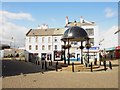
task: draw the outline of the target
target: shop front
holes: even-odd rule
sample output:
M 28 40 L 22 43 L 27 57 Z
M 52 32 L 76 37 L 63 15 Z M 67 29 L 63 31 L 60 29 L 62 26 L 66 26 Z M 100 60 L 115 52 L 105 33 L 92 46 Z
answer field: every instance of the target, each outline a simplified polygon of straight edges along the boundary
M 29 53 L 29 62 L 31 62 L 35 63 L 36 60 L 38 60 L 38 53 Z
M 41 53 L 41 60 L 52 60 L 52 53 Z
M 107 53 L 106 58 L 111 58 L 111 57 L 115 58 L 116 57 L 115 52 L 116 48 L 114 47 L 110 47 L 112 48 L 107 48 L 105 49 L 106 53 Z
M 118 59 L 120 59 L 120 46 L 117 46 L 115 52 L 115 57 Z
M 61 61 L 65 58 L 63 58 L 64 56 L 64 51 L 59 51 L 55 50 L 54 53 L 54 61 Z

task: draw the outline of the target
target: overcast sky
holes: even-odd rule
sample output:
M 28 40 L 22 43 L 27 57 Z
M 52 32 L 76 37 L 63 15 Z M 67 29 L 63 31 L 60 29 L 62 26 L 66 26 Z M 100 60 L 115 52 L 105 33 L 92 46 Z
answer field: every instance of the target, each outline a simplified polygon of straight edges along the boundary
M 100 34 L 108 30 L 114 26 L 117 26 L 118 18 L 118 3 L 116 2 L 73 2 L 75 3 L 65 2 L 58 3 L 52 2 L 15 2 L 4 2 L 1 4 L 2 8 L 0 10 L 0 22 L 2 19 L 2 23 L 0 23 L 0 28 L 2 25 L 2 28 L 0 32 L 0 36 L 2 36 L 2 43 L 6 43 L 10 45 L 10 41 L 13 44 L 12 36 L 15 41 L 15 45 L 23 48 L 25 40 L 25 35 L 29 30 L 31 28 L 37 28 L 38 25 L 44 24 L 44 23 L 49 25 L 50 28 L 54 28 L 59 27 L 57 28 L 64 27 L 65 25 L 65 17 L 67 16 L 69 17 L 69 21 L 75 21 L 73 20 L 80 21 L 80 17 L 83 16 L 84 19 L 88 21 L 94 21 L 99 27 Z

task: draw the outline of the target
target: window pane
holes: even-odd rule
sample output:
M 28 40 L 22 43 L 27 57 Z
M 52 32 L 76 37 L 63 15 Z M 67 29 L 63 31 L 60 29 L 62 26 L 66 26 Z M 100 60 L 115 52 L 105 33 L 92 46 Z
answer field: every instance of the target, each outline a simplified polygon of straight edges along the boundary
M 55 37 L 54 41 L 57 42 L 57 37 Z
M 48 50 L 51 50 L 51 45 L 48 45 Z
M 38 50 L 38 45 L 36 45 L 36 50 Z
M 45 46 L 43 44 L 42 46 L 42 50 L 45 50 Z
M 57 45 L 55 45 L 55 51 L 57 49 Z
M 87 32 L 89 36 L 93 36 L 94 34 L 94 29 L 92 28 L 88 28 L 90 29 L 86 29 L 86 33 Z
M 90 44 L 93 45 L 94 45 L 94 38 L 90 38 Z
M 32 49 L 30 44 L 29 46 L 29 50 L 31 50 Z

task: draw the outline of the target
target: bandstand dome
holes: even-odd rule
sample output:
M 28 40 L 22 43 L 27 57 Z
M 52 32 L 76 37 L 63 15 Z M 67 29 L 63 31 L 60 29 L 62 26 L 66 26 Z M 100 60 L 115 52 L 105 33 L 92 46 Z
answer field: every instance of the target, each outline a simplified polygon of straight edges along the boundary
M 77 26 L 72 26 L 74 27 L 71 27 L 65 31 L 63 36 L 62 39 L 63 41 L 67 41 L 69 39 L 71 41 L 75 41 L 79 42 L 80 41 L 84 41 L 88 39 L 88 35 L 86 31 L 82 28 Z

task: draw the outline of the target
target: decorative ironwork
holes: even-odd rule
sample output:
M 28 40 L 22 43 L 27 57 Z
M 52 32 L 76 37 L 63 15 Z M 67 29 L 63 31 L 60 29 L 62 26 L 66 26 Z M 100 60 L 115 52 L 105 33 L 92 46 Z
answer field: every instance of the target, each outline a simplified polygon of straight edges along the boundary
M 78 48 L 83 49 L 84 49 L 84 46 L 81 46 Z
M 68 49 L 68 66 L 70 63 L 70 55 L 69 50 L 71 46 L 69 43 L 71 41 L 77 41 L 77 42 L 81 41 L 82 42 L 88 40 L 88 35 L 86 31 L 82 28 L 77 26 L 75 26 L 68 28 L 64 33 L 64 34 L 61 40 L 64 42 L 68 42 L 68 45 L 63 45 L 62 48 L 64 49 Z M 79 48 L 81 49 L 81 53 L 83 49 L 85 47 L 81 45 Z M 81 55 L 82 56 L 82 52 Z M 82 57 L 81 58 L 82 61 Z M 81 61 L 81 63 L 82 63 L 82 62 Z
M 71 47 L 71 45 L 62 45 L 63 50 L 64 49 L 67 49 Z
M 92 45 L 88 43 L 85 45 L 86 49 L 89 49 L 91 46 Z

